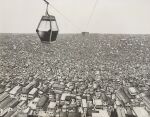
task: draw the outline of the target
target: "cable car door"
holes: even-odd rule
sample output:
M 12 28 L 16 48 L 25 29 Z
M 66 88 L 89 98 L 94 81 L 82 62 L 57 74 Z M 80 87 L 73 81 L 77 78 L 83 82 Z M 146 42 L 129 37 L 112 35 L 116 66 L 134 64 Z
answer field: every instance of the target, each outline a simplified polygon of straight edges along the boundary
M 58 33 L 58 26 L 56 21 L 57 20 L 51 22 L 52 31 L 51 36 L 51 41 L 55 41 L 57 37 Z

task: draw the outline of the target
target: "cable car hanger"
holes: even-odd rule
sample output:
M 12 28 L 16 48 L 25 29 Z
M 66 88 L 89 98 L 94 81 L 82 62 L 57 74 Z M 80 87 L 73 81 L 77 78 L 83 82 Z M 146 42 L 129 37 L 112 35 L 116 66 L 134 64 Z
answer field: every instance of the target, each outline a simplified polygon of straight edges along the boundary
M 45 0 L 42 0 L 46 3 L 47 7 L 46 5 L 46 10 L 45 14 L 46 16 L 50 16 L 48 12 L 48 10 L 49 2 Z

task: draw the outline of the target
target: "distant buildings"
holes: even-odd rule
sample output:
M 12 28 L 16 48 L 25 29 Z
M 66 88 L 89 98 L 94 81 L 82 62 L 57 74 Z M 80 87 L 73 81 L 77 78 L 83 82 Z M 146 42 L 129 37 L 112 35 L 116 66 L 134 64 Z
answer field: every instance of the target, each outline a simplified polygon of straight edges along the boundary
M 82 35 L 85 36 L 85 35 L 89 35 L 89 32 L 82 32 Z

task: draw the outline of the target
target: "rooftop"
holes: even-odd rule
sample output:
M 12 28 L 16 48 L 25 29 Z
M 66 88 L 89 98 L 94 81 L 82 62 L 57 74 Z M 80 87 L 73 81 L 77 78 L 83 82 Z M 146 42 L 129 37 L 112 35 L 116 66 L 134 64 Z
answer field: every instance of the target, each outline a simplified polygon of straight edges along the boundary
M 22 87 L 20 86 L 15 86 L 9 93 L 13 95 L 17 93 L 17 91 Z

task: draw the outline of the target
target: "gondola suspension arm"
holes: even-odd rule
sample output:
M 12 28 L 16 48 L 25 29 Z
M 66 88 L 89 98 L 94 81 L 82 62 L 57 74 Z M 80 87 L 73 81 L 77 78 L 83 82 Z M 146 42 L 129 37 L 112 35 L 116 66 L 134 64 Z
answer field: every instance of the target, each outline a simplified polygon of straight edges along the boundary
M 48 10 L 49 2 L 47 0 L 43 0 L 46 4 L 47 5 L 45 15 L 48 16 L 49 16 Z
M 45 0 L 44 1 L 45 3 L 49 5 L 49 2 Z

